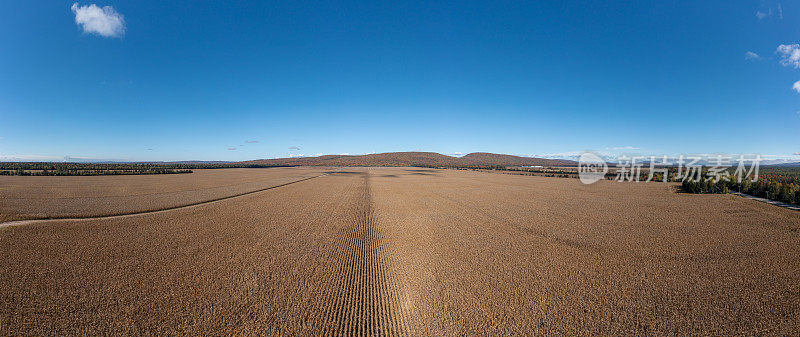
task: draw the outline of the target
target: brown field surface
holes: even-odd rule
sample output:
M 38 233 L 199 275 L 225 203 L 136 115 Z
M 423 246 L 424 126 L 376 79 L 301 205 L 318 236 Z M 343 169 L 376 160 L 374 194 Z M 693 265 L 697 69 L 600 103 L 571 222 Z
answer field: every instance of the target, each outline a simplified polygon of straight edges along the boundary
M 191 204 L 249 192 L 321 174 L 325 168 L 286 168 L 252 169 L 242 168 L 240 169 L 218 169 L 196 170 L 190 174 L 106 176 L 0 176 L 0 221 L 53 218 L 86 217 L 121 214 L 162 209 Z
M 182 334 L 187 335 L 537 335 L 641 335 L 800 334 L 800 213 L 732 195 L 700 195 L 675 193 L 673 184 L 600 182 L 583 186 L 578 180 L 464 171 L 405 168 L 345 168 L 338 172 L 268 190 L 201 205 L 127 217 L 77 220 L 51 220 L 0 228 L 0 335 Z M 295 176 L 315 175 L 315 171 L 300 171 Z

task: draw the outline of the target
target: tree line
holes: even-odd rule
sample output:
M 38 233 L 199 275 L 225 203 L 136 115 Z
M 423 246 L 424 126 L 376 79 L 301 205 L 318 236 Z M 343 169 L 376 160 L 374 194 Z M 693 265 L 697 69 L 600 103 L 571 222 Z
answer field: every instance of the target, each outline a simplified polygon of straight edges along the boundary
M 288 165 L 274 165 L 227 163 L 176 163 L 172 164 L 152 163 L 65 163 L 43 162 L 2 162 L 0 166 L 0 175 L 25 176 L 85 176 L 108 175 L 138 175 L 161 174 L 179 174 L 192 173 L 194 169 L 252 168 L 286 167 Z
M 777 201 L 793 204 L 800 204 L 800 176 L 797 172 L 787 174 L 760 174 L 755 182 L 750 179 L 742 179 L 741 181 L 729 179 L 714 179 L 713 177 L 705 176 L 697 180 L 692 179 L 683 181 L 681 186 L 684 191 L 690 193 L 723 193 L 738 192 Z

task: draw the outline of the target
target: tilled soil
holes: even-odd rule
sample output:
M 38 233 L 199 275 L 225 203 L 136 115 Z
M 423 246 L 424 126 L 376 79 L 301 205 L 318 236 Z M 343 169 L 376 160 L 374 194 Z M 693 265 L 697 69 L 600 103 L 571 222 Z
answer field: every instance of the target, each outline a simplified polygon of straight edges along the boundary
M 333 173 L 271 189 L 198 206 L 121 218 L 72 221 L 50 220 L 0 229 L 0 335 L 148 334 L 189 335 L 381 335 L 682 334 L 797 334 L 800 330 L 800 213 L 731 195 L 696 195 L 675 193 L 672 184 L 600 182 L 585 186 L 575 179 L 520 176 L 476 172 L 409 168 L 346 168 Z
M 76 218 L 115 215 L 172 208 L 243 194 L 323 174 L 328 170 L 324 168 L 279 168 L 257 169 L 243 168 L 241 169 L 214 169 L 196 170 L 188 174 L 133 175 L 109 176 L 0 176 L 0 222 L 16 220 L 59 218 Z

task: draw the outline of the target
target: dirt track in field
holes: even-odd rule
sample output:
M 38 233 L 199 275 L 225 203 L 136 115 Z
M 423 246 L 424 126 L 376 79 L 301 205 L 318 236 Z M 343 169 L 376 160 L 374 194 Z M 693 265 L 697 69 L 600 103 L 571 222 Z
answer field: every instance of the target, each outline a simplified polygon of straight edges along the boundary
M 26 225 L 56 221 L 71 221 L 90 220 L 111 219 L 127 217 L 166 212 L 183 208 L 194 207 L 238 197 L 273 189 L 327 175 L 329 173 L 324 173 L 317 176 L 313 176 L 299 179 L 276 185 L 260 188 L 256 190 L 218 197 L 212 199 L 158 209 L 139 211 L 132 211 L 125 213 L 120 213 L 111 215 L 97 216 L 85 216 L 71 217 L 67 215 L 54 215 L 48 218 L 10 221 L 6 222 L 0 222 L 0 228 L 8 226 L 15 226 Z
M 408 315 L 400 304 L 403 296 L 387 250 L 386 237 L 373 214 L 368 174 L 361 172 L 328 175 L 209 204 L 135 216 L 71 221 L 56 220 L 0 229 L 0 242 L 6 249 L 0 250 L 0 283 L 5 285 L 0 295 L 0 334 L 68 334 L 77 333 L 100 334 L 203 334 L 212 331 L 219 334 L 362 335 L 406 335 L 409 331 Z
M 793 334 L 800 330 L 800 215 L 793 211 L 734 196 L 676 194 L 669 185 L 602 182 L 587 187 L 576 180 L 413 168 L 351 168 L 316 178 L 206 204 L 132 216 L 70 221 L 56 220 L 0 229 L 0 335 L 148 334 L 171 335 L 423 335 L 636 334 Z
M 363 187 L 360 195 L 355 198 L 348 221 L 350 225 L 340 231 L 337 236 L 335 249 L 337 253 L 332 257 L 327 274 L 332 276 L 326 283 L 324 293 L 330 295 L 323 301 L 326 305 L 322 316 L 318 317 L 325 335 L 387 335 L 408 334 L 407 318 L 402 312 L 398 284 L 396 278 L 389 269 L 386 247 L 386 238 L 379 232 L 373 213 L 368 174 L 360 174 L 363 178 Z M 332 171 L 327 173 L 257 190 L 183 206 L 179 206 L 162 210 L 99 217 L 58 219 L 24 220 L 0 223 L 0 227 L 38 224 L 57 221 L 78 221 L 116 219 L 171 211 L 183 208 L 199 206 L 277 188 L 336 173 Z
M 199 204 L 210 201 L 246 194 L 322 174 L 329 169 L 323 168 L 285 168 L 245 169 L 216 169 L 196 170 L 192 174 L 98 176 L 0 176 L 0 222 L 19 220 L 42 219 L 87 218 L 149 212 Z

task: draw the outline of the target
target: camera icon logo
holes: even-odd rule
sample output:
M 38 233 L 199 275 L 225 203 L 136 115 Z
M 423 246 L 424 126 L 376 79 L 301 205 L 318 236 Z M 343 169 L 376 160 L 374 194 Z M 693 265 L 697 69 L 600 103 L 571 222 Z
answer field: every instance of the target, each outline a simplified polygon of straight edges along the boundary
M 603 179 L 608 171 L 608 164 L 599 156 L 590 152 L 585 152 L 580 155 L 578 166 L 578 172 L 580 181 L 585 184 L 591 184 Z

